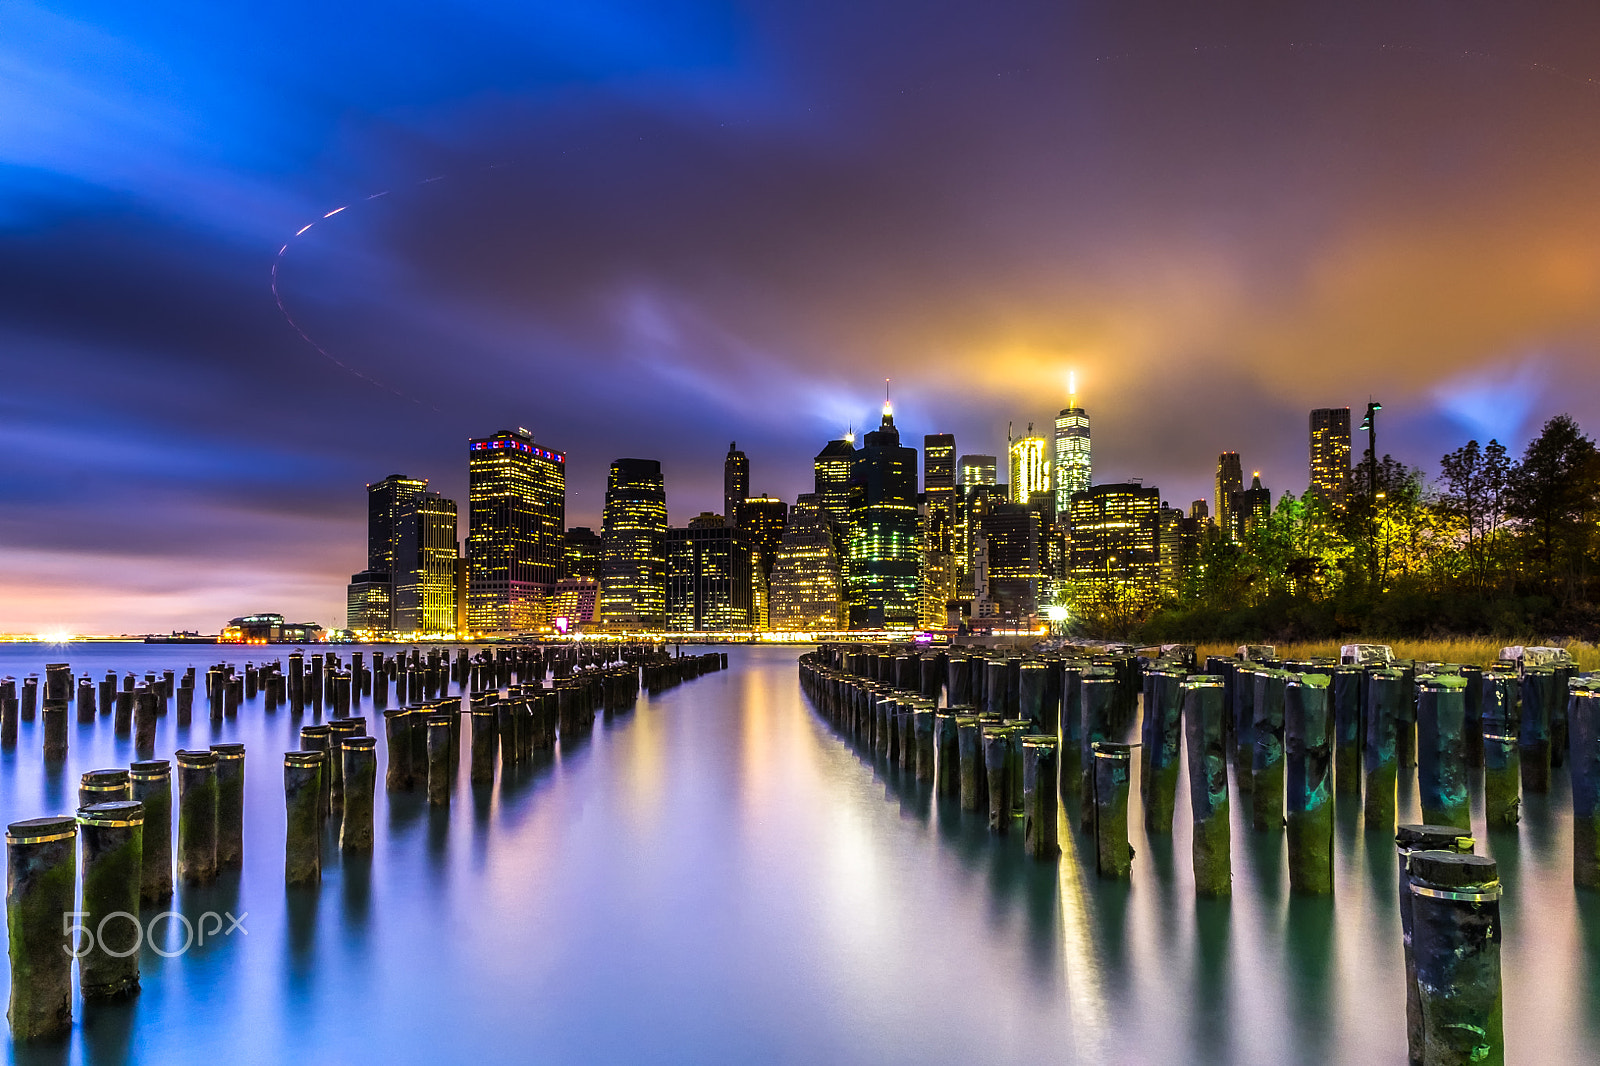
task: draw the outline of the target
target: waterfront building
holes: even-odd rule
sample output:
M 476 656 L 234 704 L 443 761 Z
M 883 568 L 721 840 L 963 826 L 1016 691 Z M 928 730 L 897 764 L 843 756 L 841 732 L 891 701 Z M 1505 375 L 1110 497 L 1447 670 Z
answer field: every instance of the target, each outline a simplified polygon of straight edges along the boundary
M 675 632 L 719 632 L 755 630 L 759 622 L 756 588 L 760 570 L 760 551 L 745 530 L 726 525 L 723 516 L 704 511 L 685 528 L 668 529 L 666 540 L 666 629 Z
M 1102 613 L 1142 608 L 1155 602 L 1160 586 L 1160 490 L 1133 483 L 1096 485 L 1072 497 L 1070 558 L 1074 597 L 1080 611 L 1093 610 Z
M 457 535 L 458 508 L 456 502 L 430 491 L 411 498 L 409 511 L 402 511 L 396 523 L 396 569 L 391 576 L 393 631 L 400 635 L 454 635 L 457 631 L 457 563 L 460 553 Z
M 850 486 L 856 458 L 855 435 L 848 432 L 844 437 L 829 442 L 814 459 L 814 494 L 820 507 L 835 521 L 842 525 L 848 523 L 850 506 Z
M 600 582 L 591 578 L 573 576 L 561 578 L 556 584 L 550 596 L 549 614 L 551 626 L 558 632 L 564 633 L 581 631 L 595 624 Z
M 563 557 L 561 577 L 599 581 L 602 538 L 589 527 L 573 527 L 566 530 L 563 540 Z
M 222 629 L 218 638 L 218 643 L 308 643 L 317 641 L 323 631 L 321 626 L 315 623 L 287 623 L 282 615 L 273 613 L 258 613 L 252 615 L 233 618 Z
M 885 402 L 879 428 L 864 437 L 864 445 L 856 454 L 850 488 L 849 540 L 849 564 L 846 581 L 850 628 L 855 629 L 915 628 L 919 618 L 920 546 L 918 542 L 918 525 L 916 449 L 902 446 L 889 403 Z
M 1001 503 L 989 509 L 982 519 L 977 550 L 981 561 L 974 569 L 984 577 L 982 592 L 974 598 L 973 616 L 1009 626 L 1029 626 L 1039 609 L 1042 574 L 1041 550 L 1043 529 L 1039 510 L 1017 503 Z
M 666 624 L 666 558 L 667 508 L 663 477 L 659 461 L 628 458 L 618 459 L 610 466 L 603 516 L 599 612 L 602 623 L 613 629 L 659 629 Z
M 1309 483 L 1308 494 L 1317 496 L 1335 511 L 1342 512 L 1346 506 L 1351 474 L 1351 437 L 1350 408 L 1313 409 L 1310 414 L 1309 435 Z
M 749 463 L 746 454 L 736 448 L 736 442 L 730 442 L 724 465 L 724 507 L 723 512 L 725 524 L 729 526 L 736 526 L 739 506 L 749 495 Z
M 1044 437 L 1032 435 L 1032 424 L 1028 425 L 1028 435 L 1012 440 L 1009 447 L 1010 502 L 1026 505 L 1030 504 L 1035 493 L 1047 493 L 1051 491 L 1051 465 L 1049 455 L 1049 445 Z
M 1055 509 L 1058 514 L 1066 515 L 1070 512 L 1072 494 L 1090 489 L 1092 481 L 1090 419 L 1086 410 L 1077 406 L 1075 394 L 1069 401 L 1068 407 L 1060 411 L 1055 422 L 1054 447 Z
M 799 497 L 790 512 L 789 520 L 777 553 L 769 584 L 769 624 L 771 629 L 782 632 L 830 632 L 845 629 L 847 624 L 843 609 L 842 557 L 840 550 L 841 532 L 838 525 L 821 506 L 815 494 L 804 494 Z
M 519 428 L 468 441 L 469 505 L 467 626 L 478 633 L 534 631 L 547 625 L 547 595 L 561 575 L 565 524 L 565 453 L 538 445 L 529 430 Z
M 347 607 L 346 628 L 364 637 L 376 637 L 387 636 L 392 632 L 391 597 L 391 577 L 386 571 L 366 570 L 353 575 L 347 589 Z
M 1230 451 L 1219 454 L 1215 478 L 1215 507 L 1217 523 L 1225 536 L 1234 536 L 1237 523 L 1232 509 L 1234 495 L 1243 490 L 1242 468 L 1238 453 Z

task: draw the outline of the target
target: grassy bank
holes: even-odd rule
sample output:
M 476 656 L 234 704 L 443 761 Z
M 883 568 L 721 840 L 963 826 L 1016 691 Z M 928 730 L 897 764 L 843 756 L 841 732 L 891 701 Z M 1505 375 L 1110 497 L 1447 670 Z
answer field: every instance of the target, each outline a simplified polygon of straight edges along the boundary
M 1497 658 L 1501 648 L 1515 643 L 1538 644 L 1535 640 L 1511 641 L 1483 638 L 1454 638 L 1431 640 L 1383 639 L 1379 638 L 1343 639 L 1274 644 L 1279 659 L 1301 659 L 1319 656 L 1339 656 L 1341 644 L 1358 643 L 1389 644 L 1398 658 L 1480 665 L 1491 663 Z M 1583 671 L 1600 670 L 1600 647 L 1589 644 L 1573 644 L 1567 648 Z M 1238 644 L 1199 644 L 1198 650 L 1202 663 L 1207 655 L 1231 656 L 1237 650 Z

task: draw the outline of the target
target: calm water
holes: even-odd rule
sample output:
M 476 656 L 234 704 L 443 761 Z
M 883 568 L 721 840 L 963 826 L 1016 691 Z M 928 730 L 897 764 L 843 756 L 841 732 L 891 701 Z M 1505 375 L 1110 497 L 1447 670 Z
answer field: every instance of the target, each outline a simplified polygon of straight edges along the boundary
M 288 894 L 282 884 L 283 815 L 281 752 L 297 746 L 298 722 L 284 709 L 267 718 L 258 699 L 213 732 L 202 703 L 188 731 L 162 718 L 157 754 L 233 739 L 248 745 L 245 871 L 205 891 L 180 891 L 175 910 L 243 913 L 245 930 L 170 959 L 144 951 L 142 994 L 129 1004 L 76 1012 L 71 1042 L 50 1050 L 6 1048 L 13 1062 L 438 1062 L 442 1061 L 916 1063 L 1403 1063 L 1405 1055 L 1393 844 L 1362 834 L 1356 805 L 1340 806 L 1336 897 L 1318 902 L 1289 896 L 1282 834 L 1254 835 L 1235 813 L 1233 901 L 1199 904 L 1192 895 L 1184 802 L 1171 840 L 1147 841 L 1138 827 L 1133 885 L 1098 884 L 1085 840 L 1067 834 L 1058 864 L 1024 858 L 1019 837 L 991 839 L 980 820 L 935 802 L 927 788 L 860 757 L 813 713 L 796 685 L 796 649 L 733 649 L 730 670 L 685 684 L 602 726 L 573 748 L 475 793 L 462 774 L 448 814 L 431 813 L 416 794 L 386 797 L 379 791 L 376 855 L 357 866 L 330 854 L 320 891 Z M 1521 830 L 1486 840 L 1506 883 L 1506 1029 L 1513 1063 L 1600 1062 L 1600 897 L 1578 898 L 1570 884 L 1570 807 L 1560 774 L 1554 794 L 1527 804 Z M 73 729 L 67 770 L 45 774 L 36 723 L 23 723 L 18 750 L 0 755 L 0 812 L 6 821 L 71 810 L 79 772 L 132 760 L 105 720 Z M 82 644 L 67 649 L 0 645 L 0 675 L 40 672 L 46 661 L 71 661 L 79 673 L 207 666 L 223 648 Z

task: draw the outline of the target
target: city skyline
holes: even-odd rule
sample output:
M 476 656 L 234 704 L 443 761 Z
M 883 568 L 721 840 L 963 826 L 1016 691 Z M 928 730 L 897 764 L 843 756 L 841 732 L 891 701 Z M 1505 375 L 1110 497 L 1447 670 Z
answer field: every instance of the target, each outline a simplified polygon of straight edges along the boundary
M 792 501 L 810 482 L 803 457 L 850 425 L 866 430 L 887 376 L 910 438 L 953 432 L 964 451 L 1005 456 L 1007 422 L 1050 433 L 1075 371 L 1082 404 L 1093 413 L 1095 480 L 1159 484 L 1172 504 L 1211 496 L 1209 456 L 1236 449 L 1270 486 L 1300 486 L 1307 410 L 1385 402 L 1384 450 L 1427 469 L 1468 437 L 1521 449 L 1551 414 L 1600 425 L 1600 251 L 1595 247 L 1593 50 L 1600 12 L 1571 4 L 1524 21 L 1487 8 L 1304 5 L 1265 12 L 1018 4 L 999 11 L 927 5 L 646 5 L 626 1 L 583 17 L 486 2 L 444 34 L 413 9 L 396 10 L 378 47 L 358 13 L 287 6 L 266 26 L 227 12 L 204 24 L 163 7 L 58 13 L 25 4 L 5 42 L 8 166 L 0 180 L 7 505 L 0 514 L 0 630 L 159 631 L 273 606 L 294 617 L 332 617 L 363 523 L 347 489 L 402 470 L 459 503 L 470 489 L 452 456 L 472 436 L 520 424 L 572 454 L 569 524 L 599 525 L 606 465 L 619 455 L 657 457 L 686 515 L 722 509 L 715 457 L 737 439 L 758 489 Z M 135 510 L 131 528 L 102 520 Z

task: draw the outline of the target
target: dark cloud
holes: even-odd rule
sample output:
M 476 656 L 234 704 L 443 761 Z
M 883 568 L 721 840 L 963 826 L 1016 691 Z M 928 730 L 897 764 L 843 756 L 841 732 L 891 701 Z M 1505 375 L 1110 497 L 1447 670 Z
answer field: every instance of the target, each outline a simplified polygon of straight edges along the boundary
M 1426 467 L 1470 434 L 1522 440 L 1559 409 L 1600 430 L 1595 351 L 1600 332 L 1600 87 L 1590 66 L 1600 15 L 1574 4 L 1531 19 L 1487 3 L 1393 5 L 832 3 L 655 5 L 617 1 L 354 12 L 291 6 L 265 20 L 217 11 L 111 9 L 71 22 L 27 8 L 28 33 L 1 47 L 19 75 L 0 102 L 25 133 L 0 162 L 0 340 L 5 357 L 1 629 L 209 627 L 238 610 L 267 609 L 338 622 L 344 577 L 362 561 L 362 483 L 404 470 L 465 503 L 465 438 L 519 424 L 568 453 L 570 519 L 597 526 L 606 464 L 624 454 L 662 459 L 675 521 L 720 504 L 720 456 L 732 438 L 751 454 L 753 488 L 794 496 L 821 441 L 873 417 L 888 376 L 904 432 L 954 431 L 961 451 L 1001 453 L 1007 423 L 1048 425 L 1073 368 L 1094 418 L 1097 476 L 1146 478 L 1175 503 L 1208 495 L 1214 453 L 1234 448 L 1278 490 L 1304 486 L 1306 409 L 1384 400 L 1384 449 Z M 282 244 L 279 283 L 287 307 L 328 358 L 281 320 L 266 283 Z

